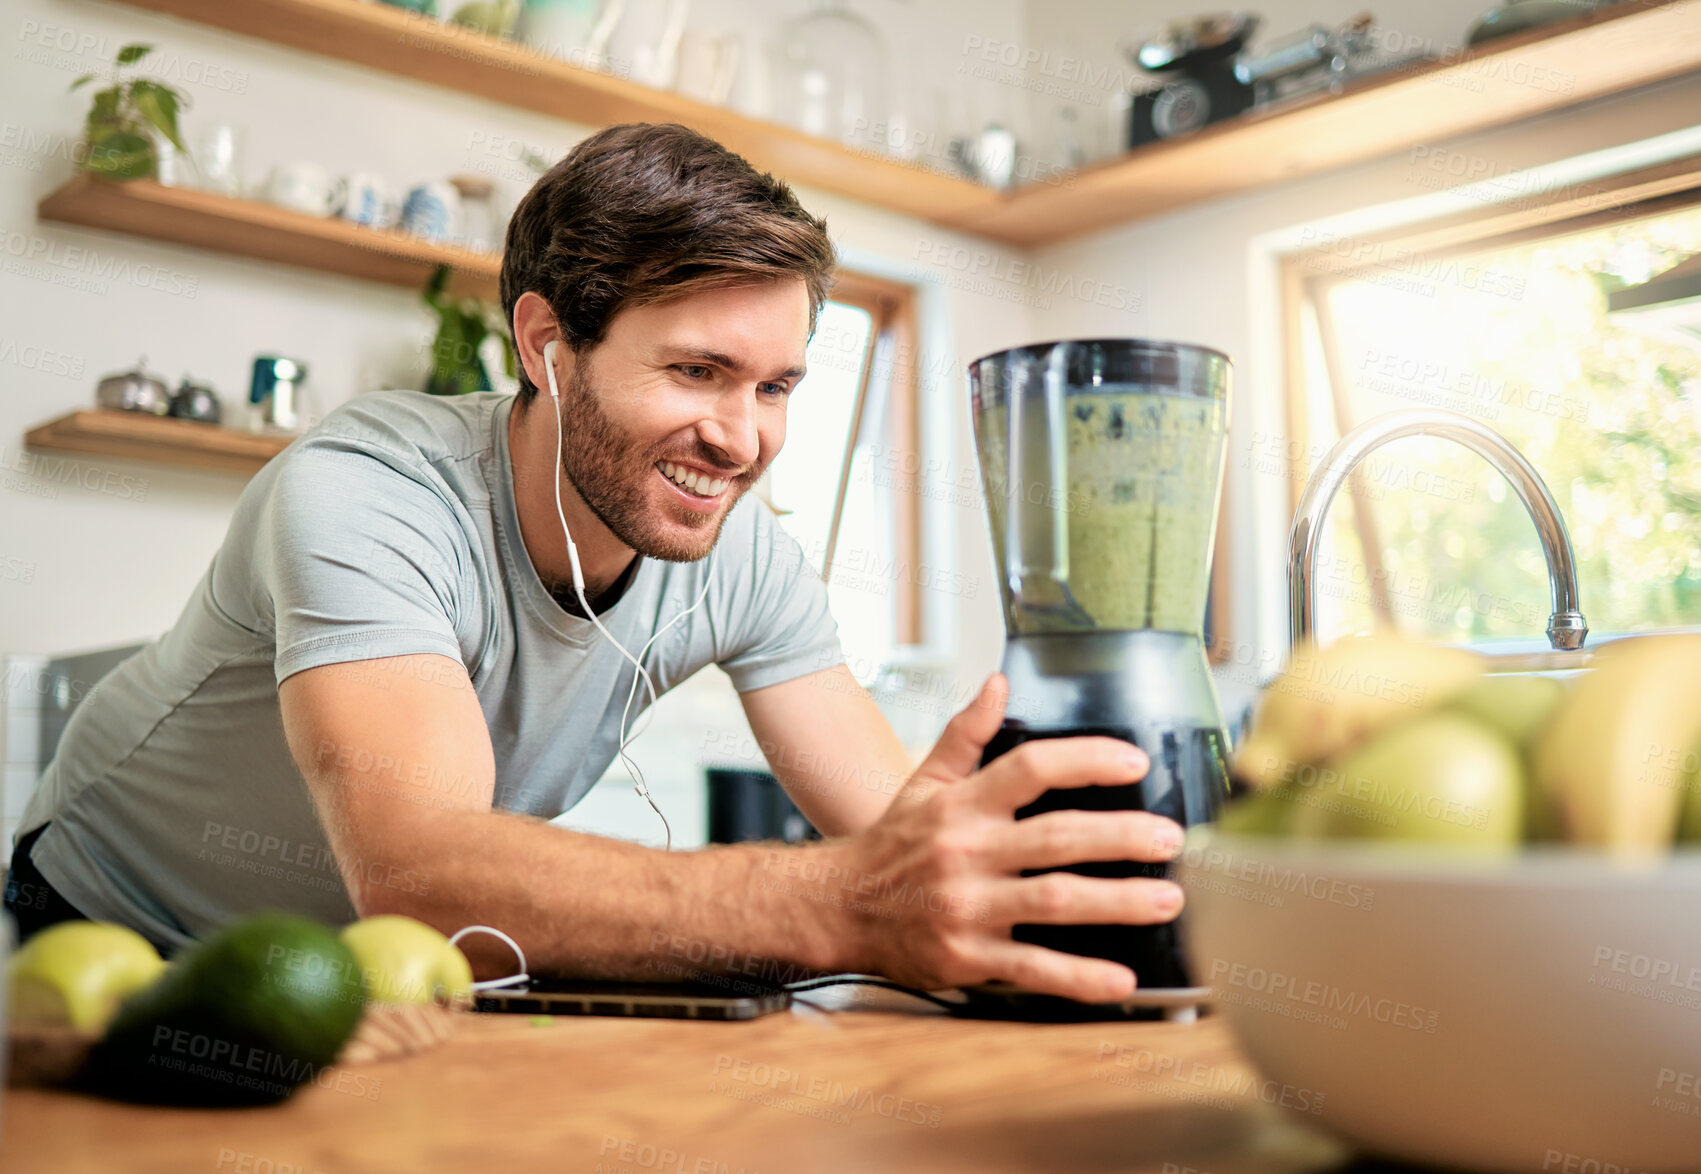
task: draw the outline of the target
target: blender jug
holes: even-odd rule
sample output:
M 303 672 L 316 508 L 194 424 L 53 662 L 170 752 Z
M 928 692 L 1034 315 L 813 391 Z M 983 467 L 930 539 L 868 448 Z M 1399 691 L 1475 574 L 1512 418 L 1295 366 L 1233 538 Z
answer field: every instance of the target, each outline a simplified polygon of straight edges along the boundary
M 982 765 L 1030 739 L 1089 734 L 1113 735 L 1141 746 L 1152 765 L 1138 784 L 1049 791 L 1016 813 L 1018 819 L 1057 809 L 1155 811 L 1186 825 L 1210 820 L 1228 789 L 1226 737 L 1202 638 L 1226 440 L 1230 362 L 1221 352 L 1184 344 L 1128 339 L 1057 341 L 994 353 L 970 364 L 971 408 L 1008 637 L 1002 663 L 1011 691 L 1003 726 L 983 754 Z M 1174 923 L 1160 926 L 1015 926 L 1014 938 L 1071 953 L 1109 958 L 1131 966 L 1141 991 L 1189 986 Z M 1098 877 L 1162 876 L 1164 865 L 1110 861 L 1067 866 L 1069 872 Z

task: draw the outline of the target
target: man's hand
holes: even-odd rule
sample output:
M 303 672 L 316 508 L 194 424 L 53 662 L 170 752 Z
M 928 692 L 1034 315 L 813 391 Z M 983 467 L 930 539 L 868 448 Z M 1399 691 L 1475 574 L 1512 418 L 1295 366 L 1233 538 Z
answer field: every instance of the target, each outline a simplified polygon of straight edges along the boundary
M 1021 871 L 1105 860 L 1167 861 L 1181 852 L 1182 828 L 1167 818 L 1144 812 L 1055 811 L 1016 821 L 1013 813 L 1050 789 L 1134 783 L 1145 775 L 1149 761 L 1140 749 L 1109 736 L 1030 740 L 977 770 L 981 752 L 1000 727 L 1007 697 L 1006 680 L 994 674 L 975 701 L 952 719 L 932 752 L 876 825 L 836 845 L 843 874 L 859 894 L 861 913 L 850 920 L 858 935 L 848 954 L 869 960 L 869 968 L 908 985 L 930 990 L 1003 979 L 1031 990 L 1097 1003 L 1125 998 L 1137 983 L 1130 968 L 1110 961 L 1073 955 L 1011 940 L 1010 927 L 1016 924 L 1153 924 L 1174 918 L 1184 902 L 1181 888 L 1165 879 L 1096 879 L 1059 871 L 1024 879 Z

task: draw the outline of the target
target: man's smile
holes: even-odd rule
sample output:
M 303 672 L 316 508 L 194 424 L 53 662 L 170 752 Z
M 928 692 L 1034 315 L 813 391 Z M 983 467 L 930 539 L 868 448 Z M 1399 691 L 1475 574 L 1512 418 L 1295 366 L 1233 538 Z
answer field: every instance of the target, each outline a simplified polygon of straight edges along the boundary
M 663 460 L 657 463 L 657 467 L 666 477 L 699 497 L 708 498 L 718 497 L 731 483 L 731 478 L 717 477 L 696 467 Z
M 732 491 L 739 481 L 737 477 L 715 476 L 700 467 L 665 460 L 656 462 L 654 466 L 672 495 L 691 512 L 707 517 L 718 513 L 733 495 Z

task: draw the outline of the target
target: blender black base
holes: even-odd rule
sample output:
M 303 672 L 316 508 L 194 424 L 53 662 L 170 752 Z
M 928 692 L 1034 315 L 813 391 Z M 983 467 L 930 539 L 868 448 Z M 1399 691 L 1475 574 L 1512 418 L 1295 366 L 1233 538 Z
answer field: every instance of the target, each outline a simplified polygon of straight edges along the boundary
M 1148 810 L 1188 826 L 1212 820 L 1228 789 L 1225 739 L 1200 640 L 1189 634 L 1143 631 L 1015 638 L 1008 644 L 1004 663 L 1012 688 L 1006 723 L 982 753 L 983 766 L 1025 741 L 1100 734 L 1131 742 L 1147 752 L 1151 765 L 1143 781 L 1124 786 L 1089 786 L 1049 791 L 1014 813 L 1019 820 L 1055 810 Z M 1156 925 L 1015 925 L 1012 938 L 1066 953 L 1110 959 L 1134 969 L 1138 985 L 1136 1005 L 1177 995 L 1183 1003 L 1200 1001 L 1185 967 L 1179 921 Z M 1169 1017 L 1166 1006 L 1090 1004 L 1001 987 L 970 993 L 972 1005 L 998 1017 L 1067 1021 Z M 1061 869 L 1025 870 L 1024 877 L 1059 871 L 1112 879 L 1167 876 L 1167 865 L 1123 860 L 1072 864 Z

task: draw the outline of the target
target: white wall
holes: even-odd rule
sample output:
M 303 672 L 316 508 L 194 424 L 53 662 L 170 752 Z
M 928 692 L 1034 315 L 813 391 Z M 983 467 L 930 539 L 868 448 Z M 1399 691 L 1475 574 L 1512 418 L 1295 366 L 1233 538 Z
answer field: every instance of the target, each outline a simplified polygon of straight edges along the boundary
M 99 71 L 127 41 L 149 41 L 170 52 L 156 67 L 191 96 L 184 125 L 227 120 L 247 127 L 248 176 L 257 182 L 273 164 L 309 158 L 335 171 L 375 170 L 401 186 L 464 171 L 485 171 L 516 201 L 533 176 L 515 160 L 519 143 L 557 159 L 589 129 L 120 5 L 77 0 L 16 0 L 0 27 L 7 45 L 0 75 L 0 431 L 0 653 L 59 653 L 155 637 L 173 623 L 224 535 L 242 480 L 103 458 L 37 456 L 21 449 L 26 429 L 93 402 L 95 381 L 144 355 L 174 385 L 185 372 L 214 384 L 230 414 L 239 409 L 253 355 L 270 351 L 304 359 L 319 414 L 363 390 L 420 384 L 434 319 L 411 292 L 104 232 L 36 221 L 36 201 L 69 178 L 87 92 L 64 92 L 78 73 Z M 1025 306 L 948 285 L 946 272 L 916 259 L 984 245 L 821 192 L 801 191 L 806 206 L 825 215 L 847 261 L 922 281 L 930 396 L 924 410 L 930 443 L 954 463 L 971 462 L 960 361 L 1029 333 Z M 744 723 L 725 678 L 712 671 L 666 700 L 639 754 L 659 795 L 697 803 L 697 762 L 730 745 Z M 961 647 L 976 672 L 991 671 L 999 623 L 978 511 L 933 502 L 931 550 L 962 561 L 984 588 L 960 609 L 950 600 L 929 600 L 945 655 Z M 969 23 L 1008 38 L 1019 28 L 1020 2 L 861 0 L 855 5 L 888 28 L 895 79 L 912 78 Z M 764 28 L 803 7 L 790 0 L 698 0 L 692 20 L 712 33 Z M 581 813 L 587 821 L 649 839 L 655 819 L 634 795 L 602 788 Z M 925 744 L 944 717 L 907 711 L 896 716 L 909 741 Z

